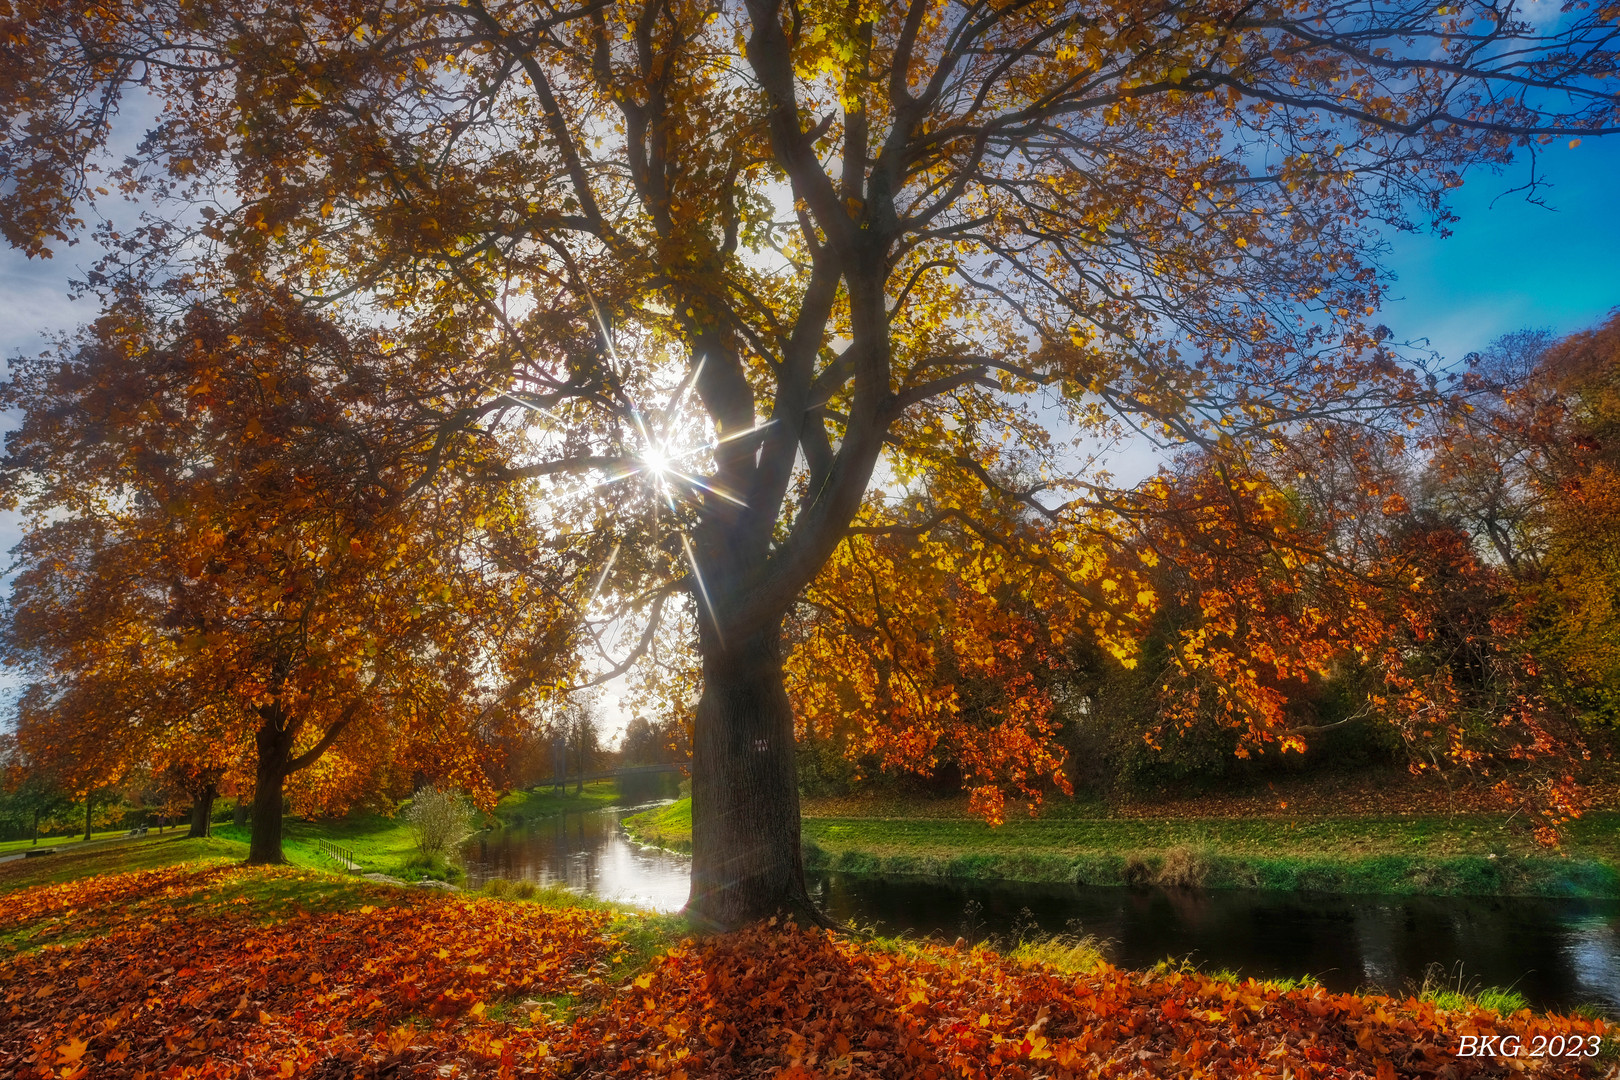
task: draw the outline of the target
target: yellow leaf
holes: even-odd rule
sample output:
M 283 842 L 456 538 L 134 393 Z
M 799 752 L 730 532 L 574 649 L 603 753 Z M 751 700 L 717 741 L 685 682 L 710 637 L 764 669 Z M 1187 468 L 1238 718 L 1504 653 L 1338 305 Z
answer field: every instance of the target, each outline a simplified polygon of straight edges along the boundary
M 77 1064 L 84 1054 L 87 1048 L 87 1041 L 74 1037 L 67 1043 L 56 1048 L 59 1056 L 57 1064 Z

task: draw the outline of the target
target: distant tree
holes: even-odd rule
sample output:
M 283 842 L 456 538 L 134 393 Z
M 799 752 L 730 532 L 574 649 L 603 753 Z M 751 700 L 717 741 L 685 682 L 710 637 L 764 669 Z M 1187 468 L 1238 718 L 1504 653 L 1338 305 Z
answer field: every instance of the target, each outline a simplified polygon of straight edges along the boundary
M 622 763 L 629 765 L 644 765 L 683 762 L 688 758 L 684 728 L 672 718 L 657 726 L 646 717 L 637 715 L 629 720 L 620 741 L 619 756 Z
M 483 484 L 431 484 L 441 467 L 472 451 L 448 420 L 476 390 L 445 380 L 431 356 L 393 347 L 384 335 L 349 336 L 338 324 L 263 294 L 233 304 L 192 307 L 168 322 L 141 308 L 118 308 L 100 320 L 75 350 L 17 362 L 3 399 L 24 414 L 7 441 L 6 498 L 29 513 L 5 636 L 6 659 L 32 681 L 19 706 L 20 745 L 82 797 L 139 765 L 196 772 L 201 803 L 213 787 L 203 777 L 240 766 L 252 775 L 253 811 L 250 862 L 280 862 L 283 790 L 299 773 L 305 799 L 330 809 L 363 794 L 391 762 L 408 761 L 474 791 L 485 792 L 475 732 L 513 714 L 492 691 L 523 671 L 532 683 L 552 669 L 530 665 L 531 617 L 567 629 L 572 618 L 541 601 L 560 569 L 529 531 L 514 489 Z M 434 406 L 374 396 L 371 389 L 413 383 Z
M 567 759 L 572 759 L 576 780 L 576 795 L 582 794 L 586 775 L 595 764 L 600 750 L 603 721 L 599 705 L 593 695 L 576 695 L 558 710 L 552 721 L 553 738 L 560 741 Z
M 0 822 L 14 838 L 30 838 L 37 845 L 41 822 L 63 817 L 71 811 L 75 801 L 69 792 L 46 770 L 26 757 L 18 746 L 15 734 L 0 734 Z

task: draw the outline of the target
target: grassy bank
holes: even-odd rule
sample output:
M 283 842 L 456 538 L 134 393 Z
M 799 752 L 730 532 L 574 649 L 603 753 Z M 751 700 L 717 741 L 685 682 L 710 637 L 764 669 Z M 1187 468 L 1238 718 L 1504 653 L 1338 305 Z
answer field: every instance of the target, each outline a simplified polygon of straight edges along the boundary
M 1365 816 L 1329 818 L 1280 817 L 1187 820 L 1151 818 L 1063 817 L 1011 820 L 996 829 L 974 819 L 949 817 L 817 816 L 814 803 L 808 805 L 802 829 L 807 867 L 857 873 L 1119 885 L 1159 882 L 1210 887 L 1438 895 L 1620 896 L 1620 813 L 1595 813 L 1572 825 L 1565 850 L 1551 854 L 1515 831 L 1507 815 Z M 626 825 L 640 840 L 677 850 L 691 849 L 690 800 L 626 818 Z
M 691 849 L 692 821 L 691 798 L 686 796 L 664 807 L 658 807 L 626 817 L 622 823 L 630 835 L 641 842 L 676 851 L 689 853 Z
M 424 876 L 456 878 L 455 872 L 440 861 L 429 865 L 420 859 L 403 808 L 395 815 L 355 812 L 339 818 L 309 819 L 290 817 L 284 821 L 283 851 L 290 864 L 327 871 L 342 869 L 321 847 L 323 841 L 347 852 L 364 872 L 376 872 L 413 881 Z M 474 827 L 519 826 L 561 813 L 599 810 L 616 804 L 619 795 L 612 781 L 589 784 L 576 796 L 571 785 L 563 795 L 554 795 L 551 788 L 507 794 L 490 813 L 476 815 Z M 216 838 L 245 846 L 249 838 L 249 827 L 218 823 L 213 830 Z
M 567 785 L 561 795 L 555 794 L 552 786 L 510 793 L 499 802 L 493 813 L 494 819 L 504 826 L 521 826 L 532 821 L 564 813 L 586 812 L 610 808 L 622 802 L 616 781 L 598 781 L 585 784 L 581 793 L 575 794 L 574 784 Z

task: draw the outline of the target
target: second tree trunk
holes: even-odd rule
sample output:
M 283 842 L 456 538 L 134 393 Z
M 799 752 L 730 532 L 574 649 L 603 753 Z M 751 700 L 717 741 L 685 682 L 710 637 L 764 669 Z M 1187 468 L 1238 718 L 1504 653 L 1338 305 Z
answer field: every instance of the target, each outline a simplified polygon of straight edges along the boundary
M 214 784 L 209 784 L 194 793 L 194 800 L 190 816 L 190 826 L 188 837 L 193 838 L 209 836 L 211 831 L 211 818 L 213 806 L 217 794 Z

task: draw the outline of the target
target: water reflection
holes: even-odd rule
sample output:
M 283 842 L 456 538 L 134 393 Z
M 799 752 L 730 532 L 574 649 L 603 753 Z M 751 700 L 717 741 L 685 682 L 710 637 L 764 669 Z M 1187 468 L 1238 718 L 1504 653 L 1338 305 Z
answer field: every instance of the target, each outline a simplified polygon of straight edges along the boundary
M 1085 932 L 1106 940 L 1109 959 L 1126 968 L 1148 967 L 1167 957 L 1189 958 L 1201 968 L 1276 979 L 1311 974 L 1335 991 L 1377 987 L 1398 991 L 1422 980 L 1432 964 L 1467 986 L 1511 986 L 1538 1008 L 1565 1008 L 1587 1002 L 1620 1017 L 1620 901 L 1513 898 L 1352 896 L 1225 890 L 1195 892 L 821 874 L 809 880 L 812 893 L 838 920 L 921 936 L 1007 934 L 1026 908 L 1044 930 L 1059 932 L 1076 919 Z M 495 877 L 563 885 L 582 893 L 662 911 L 679 910 L 689 894 L 689 861 L 684 857 L 634 844 L 618 823 L 625 810 L 556 816 L 521 828 L 481 834 L 463 850 L 471 887 Z M 971 902 L 978 905 L 975 926 L 964 928 L 963 917 Z
M 1025 908 L 1046 931 L 1058 932 L 1076 919 L 1085 932 L 1106 940 L 1110 961 L 1127 968 L 1146 967 L 1168 957 L 1190 959 L 1205 971 L 1228 970 L 1258 977 L 1283 978 L 1312 974 L 1334 991 L 1376 987 L 1400 992 L 1421 981 L 1432 964 L 1451 984 L 1510 986 L 1539 1008 L 1567 1008 L 1585 1002 L 1620 1017 L 1620 901 L 1469 897 L 1394 897 L 1217 890 L 1194 892 L 994 882 L 953 882 L 827 874 L 812 885 L 819 899 L 836 918 L 879 925 L 888 932 L 938 933 L 950 939 L 963 932 L 963 912 L 971 901 L 980 905 L 978 934 L 1007 933 Z
M 676 911 L 685 904 L 689 890 L 689 859 L 632 842 L 619 824 L 619 817 L 647 807 L 637 807 L 618 811 L 563 814 L 537 820 L 522 827 L 483 832 L 468 842 L 462 853 L 470 887 L 477 888 L 492 877 L 533 881 L 543 886 L 561 885 L 580 893 L 658 911 Z

